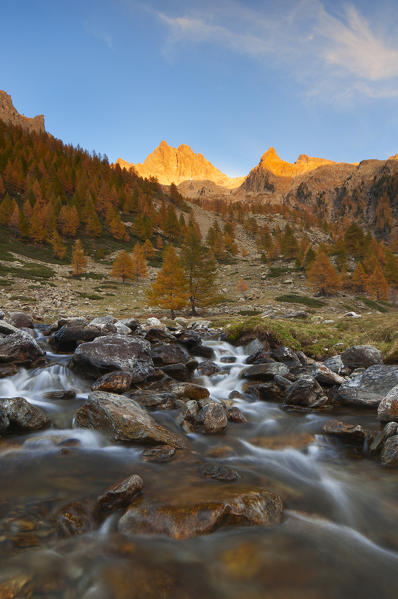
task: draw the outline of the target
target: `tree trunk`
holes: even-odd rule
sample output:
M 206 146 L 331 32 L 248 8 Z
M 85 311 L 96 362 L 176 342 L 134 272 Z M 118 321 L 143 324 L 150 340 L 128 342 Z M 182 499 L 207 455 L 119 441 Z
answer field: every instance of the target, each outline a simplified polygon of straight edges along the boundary
M 197 313 L 195 304 L 195 300 L 193 296 L 192 295 L 189 299 L 191 304 L 191 310 L 190 315 L 193 316 L 197 316 Z

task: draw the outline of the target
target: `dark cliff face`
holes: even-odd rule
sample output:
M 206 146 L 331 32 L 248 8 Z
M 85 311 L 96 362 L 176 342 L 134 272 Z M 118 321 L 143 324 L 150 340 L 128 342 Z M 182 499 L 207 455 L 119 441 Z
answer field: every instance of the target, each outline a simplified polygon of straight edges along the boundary
M 0 91 L 0 119 L 9 124 L 22 127 L 22 128 L 31 132 L 45 132 L 44 116 L 40 115 L 30 118 L 20 114 L 13 105 L 11 96 L 4 91 Z

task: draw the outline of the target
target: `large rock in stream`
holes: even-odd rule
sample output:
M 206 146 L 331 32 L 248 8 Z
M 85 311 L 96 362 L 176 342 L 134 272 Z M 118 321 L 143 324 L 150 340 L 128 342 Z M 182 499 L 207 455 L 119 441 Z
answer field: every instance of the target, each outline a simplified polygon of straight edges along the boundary
M 100 336 L 91 342 L 81 344 L 77 348 L 71 362 L 71 368 L 86 376 L 97 378 L 104 374 L 118 370 L 129 371 L 132 375 L 132 383 L 140 382 L 152 375 L 155 371 L 151 354 L 151 346 L 149 342 L 139 337 L 115 335 Z
M 372 346 L 364 345 L 359 345 L 357 346 L 353 346 L 349 348 L 341 354 L 341 359 L 344 365 L 345 366 L 351 369 L 362 368 L 362 367 L 367 368 L 373 365 L 382 364 L 382 355 L 379 349 Z
M 148 502 L 144 500 L 138 500 L 128 509 L 119 521 L 119 531 L 126 534 L 164 534 L 175 539 L 186 539 L 210 533 L 221 527 L 234 525 L 241 526 L 266 526 L 280 523 L 283 515 L 283 503 L 281 498 L 273 492 L 263 489 L 237 489 L 230 486 L 217 491 L 217 495 L 208 492 L 207 485 L 199 495 L 197 502 L 191 502 L 187 499 L 181 498 L 166 504 Z
M 185 439 L 157 423 L 137 402 L 129 398 L 111 393 L 101 392 L 91 392 L 89 398 L 75 414 L 75 422 L 79 426 L 100 431 L 110 437 L 115 442 L 131 442 L 151 444 L 165 444 L 179 449 L 186 445 Z
M 392 422 L 390 421 L 398 422 L 398 385 L 394 386 L 380 402 L 378 409 L 378 419 L 382 422 Z
M 13 398 L 0 398 L 0 419 L 3 423 L 3 430 L 30 431 L 39 430 L 49 425 L 49 420 L 44 411 L 37 406 L 31 404 L 23 398 L 19 397 Z
M 341 403 L 358 407 L 369 408 L 377 407 L 390 390 L 398 384 L 398 366 L 380 364 L 369 367 L 361 374 L 346 380 L 337 390 L 337 398 Z
M 35 340 L 30 334 L 4 322 L 0 322 L 0 363 L 6 363 L 13 362 L 13 363 L 27 366 L 44 361 L 45 353 Z

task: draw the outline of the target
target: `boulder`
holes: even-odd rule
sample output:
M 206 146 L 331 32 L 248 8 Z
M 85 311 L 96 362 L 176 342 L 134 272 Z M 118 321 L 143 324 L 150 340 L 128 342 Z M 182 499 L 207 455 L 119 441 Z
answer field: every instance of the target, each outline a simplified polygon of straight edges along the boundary
M 92 391 L 107 391 L 115 393 L 123 393 L 129 390 L 133 382 L 133 374 L 128 371 L 113 371 L 104 375 L 95 381 L 91 387 Z
M 368 368 L 362 373 L 346 380 L 337 390 L 336 397 L 342 404 L 358 407 L 370 408 L 377 407 L 381 401 L 394 386 L 398 385 L 398 366 L 388 365 L 375 365 Z
M 210 394 L 207 388 L 193 383 L 178 383 L 171 386 L 172 393 L 174 393 L 178 399 L 193 399 L 198 400 L 207 398 Z
M 4 337 L 0 337 L 0 363 L 6 363 L 11 362 L 22 365 L 29 366 L 40 361 L 44 361 L 45 353 L 31 335 L 23 331 L 16 329 L 17 332 L 5 335 Z
M 178 339 L 178 342 L 189 350 L 193 348 L 202 344 L 202 339 L 200 333 L 196 331 L 189 330 L 185 330 L 180 333 L 181 334 L 175 333 Z
M 9 320 L 12 325 L 19 329 L 24 328 L 33 329 L 34 325 L 33 318 L 29 315 L 23 312 L 11 312 Z
M 204 406 L 200 411 L 197 417 L 197 422 L 202 424 L 205 433 L 214 434 L 224 431 L 228 424 L 228 420 L 226 410 L 224 406 L 217 402 L 211 401 Z
M 41 429 L 49 425 L 49 421 L 44 411 L 36 405 L 31 404 L 23 398 L 19 397 L 13 398 L 0 398 L 0 409 L 9 421 L 9 430 L 24 431 L 32 431 Z
M 185 447 L 185 440 L 159 424 L 135 401 L 126 397 L 110 393 L 96 391 L 89 394 L 89 398 L 76 413 L 75 421 L 78 426 L 98 430 L 107 435 L 115 442 L 130 442 L 154 444 L 166 444 L 178 448 Z
M 238 407 L 234 406 L 227 409 L 227 417 L 230 422 L 238 423 L 242 424 L 243 423 L 247 423 L 247 419 L 240 409 Z
M 269 383 L 255 384 L 247 384 L 243 386 L 243 391 L 249 395 L 253 398 L 257 400 L 269 401 L 274 402 L 279 402 L 283 400 L 285 396 L 284 390 L 279 385 L 274 382 L 267 382 Z M 291 382 L 288 380 L 288 387 L 291 387 Z
M 146 331 L 145 335 L 145 339 L 146 339 L 152 343 L 162 342 L 171 343 L 175 343 L 176 339 L 173 335 L 163 328 L 151 328 Z
M 367 368 L 373 365 L 382 364 L 382 355 L 379 349 L 372 346 L 364 345 L 359 345 L 357 346 L 353 346 L 349 348 L 341 354 L 341 359 L 344 365 L 348 368 L 353 369 L 362 367 Z
M 313 377 L 309 376 L 305 376 L 300 378 L 289 387 L 286 393 L 284 403 L 287 405 L 293 405 L 309 407 L 315 407 L 323 403 L 324 395 L 323 389 Z
M 186 363 L 190 358 L 190 356 L 186 349 L 181 346 L 177 344 L 158 344 L 153 346 L 151 352 L 153 361 L 155 365 L 161 367 L 176 364 L 182 363 Z
M 97 510 L 104 513 L 108 513 L 130 505 L 137 496 L 141 493 L 143 486 L 143 480 L 139 475 L 134 474 L 109 487 L 97 500 Z
M 161 328 L 166 329 L 166 325 L 163 323 L 158 319 L 154 317 L 149 317 L 151 318 L 148 318 L 143 326 L 144 329 L 159 328 Z
M 383 448 L 381 452 L 381 461 L 383 465 L 390 467 L 398 467 L 398 434 L 395 434 L 387 439 L 384 444 Z
M 174 539 L 183 540 L 210 533 L 221 527 L 234 525 L 239 526 L 265 526 L 281 523 L 283 513 L 283 504 L 281 498 L 270 491 L 262 489 L 258 490 L 235 489 L 227 487 L 223 493 L 218 492 L 216 499 L 212 495 L 208 498 L 204 497 L 196 503 L 189 503 L 189 499 L 185 500 L 181 496 L 181 501 L 167 504 L 153 503 L 143 501 L 130 507 L 119 521 L 118 528 L 124 534 L 164 534 Z
M 49 342 L 57 351 L 65 351 L 67 352 L 74 351 L 79 343 L 92 341 L 101 335 L 100 328 L 89 326 L 81 327 L 83 326 L 76 326 L 64 325 L 51 336 Z
M 253 380 L 270 381 L 276 376 L 284 376 L 289 373 L 289 369 L 284 363 L 278 362 L 272 362 L 270 363 L 253 365 L 245 369 L 242 374 L 242 378 Z
M 139 390 L 141 391 L 136 391 L 129 394 L 129 398 L 130 397 L 140 404 L 140 405 L 150 409 L 174 409 L 177 397 L 174 393 L 166 392 L 157 392 L 149 390 Z
M 181 382 L 188 381 L 191 377 L 191 372 L 188 368 L 185 363 L 178 363 L 174 364 L 167 365 L 162 367 L 163 372 L 168 376 L 178 381 L 183 381 Z
M 57 330 L 63 327 L 63 326 L 72 327 L 78 327 L 83 328 L 87 326 L 88 322 L 86 318 L 84 317 L 77 316 L 73 317 L 67 317 L 59 319 L 55 328 Z M 53 329 L 51 330 L 54 330 L 54 326 Z
M 328 369 L 337 374 L 341 374 L 343 372 L 345 367 L 340 355 L 335 355 L 325 360 L 323 363 Z
M 384 426 L 383 430 L 376 434 L 374 438 L 370 447 L 370 451 L 374 454 L 379 452 L 382 448 L 386 440 L 390 437 L 398 433 L 398 423 L 394 422 L 389 422 Z
M 205 360 L 198 365 L 197 372 L 200 376 L 210 376 L 217 373 L 221 372 L 221 368 L 215 363 L 214 362 L 209 360 Z
M 345 379 L 341 376 L 331 370 L 323 364 L 317 363 L 312 367 L 312 374 L 317 381 L 322 385 L 327 386 L 340 385 L 344 383 Z
M 153 375 L 155 371 L 151 355 L 151 347 L 149 342 L 139 337 L 114 335 L 98 337 L 93 341 L 88 343 L 83 343 L 77 347 L 71 362 L 71 368 L 84 375 L 97 378 L 103 374 L 117 370 L 129 371 L 133 375 L 132 383 L 140 382 Z
M 9 426 L 10 422 L 5 411 L 2 407 L 0 401 L 0 434 L 6 431 Z
M 382 398 L 378 406 L 378 413 L 377 418 L 382 422 L 388 422 L 393 421 L 398 422 L 398 385 L 396 385 L 388 392 L 386 396 Z
M 286 346 L 276 348 L 272 349 L 271 357 L 278 362 L 283 362 L 291 369 L 297 368 L 301 366 L 301 362 L 295 352 L 290 348 Z
M 323 434 L 336 437 L 342 440 L 362 445 L 365 442 L 371 441 L 373 437 L 373 433 L 368 429 L 360 425 L 355 425 L 349 424 L 336 420 L 331 420 L 324 425 L 322 430 Z
M 201 357 L 208 359 L 210 359 L 214 357 L 214 351 L 211 347 L 204 345 L 198 344 L 200 345 L 195 345 L 189 348 L 190 349 L 190 353 L 194 356 Z

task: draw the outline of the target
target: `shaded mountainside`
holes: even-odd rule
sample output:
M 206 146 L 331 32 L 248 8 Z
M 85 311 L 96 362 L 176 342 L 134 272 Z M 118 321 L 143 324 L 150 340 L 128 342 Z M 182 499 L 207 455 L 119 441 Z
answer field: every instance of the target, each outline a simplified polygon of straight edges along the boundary
M 10 125 L 19 126 L 28 131 L 40 133 L 45 131 L 44 116 L 40 115 L 30 118 L 23 115 L 18 112 L 13 105 L 11 96 L 4 91 L 0 90 L 0 120 L 1 120 Z
M 168 185 L 172 183 L 178 185 L 183 182 L 191 180 L 198 181 L 209 181 L 217 185 L 225 187 L 229 189 L 238 187 L 242 182 L 244 178 L 230 178 L 215 167 L 200 153 L 196 153 L 187 145 L 183 144 L 176 148 L 171 147 L 163 140 L 158 147 L 148 156 L 142 164 L 130 164 L 124 160 L 119 158 L 117 162 L 120 166 L 127 169 L 132 168 L 141 176 L 147 178 L 152 177 L 156 177 L 161 184 Z

